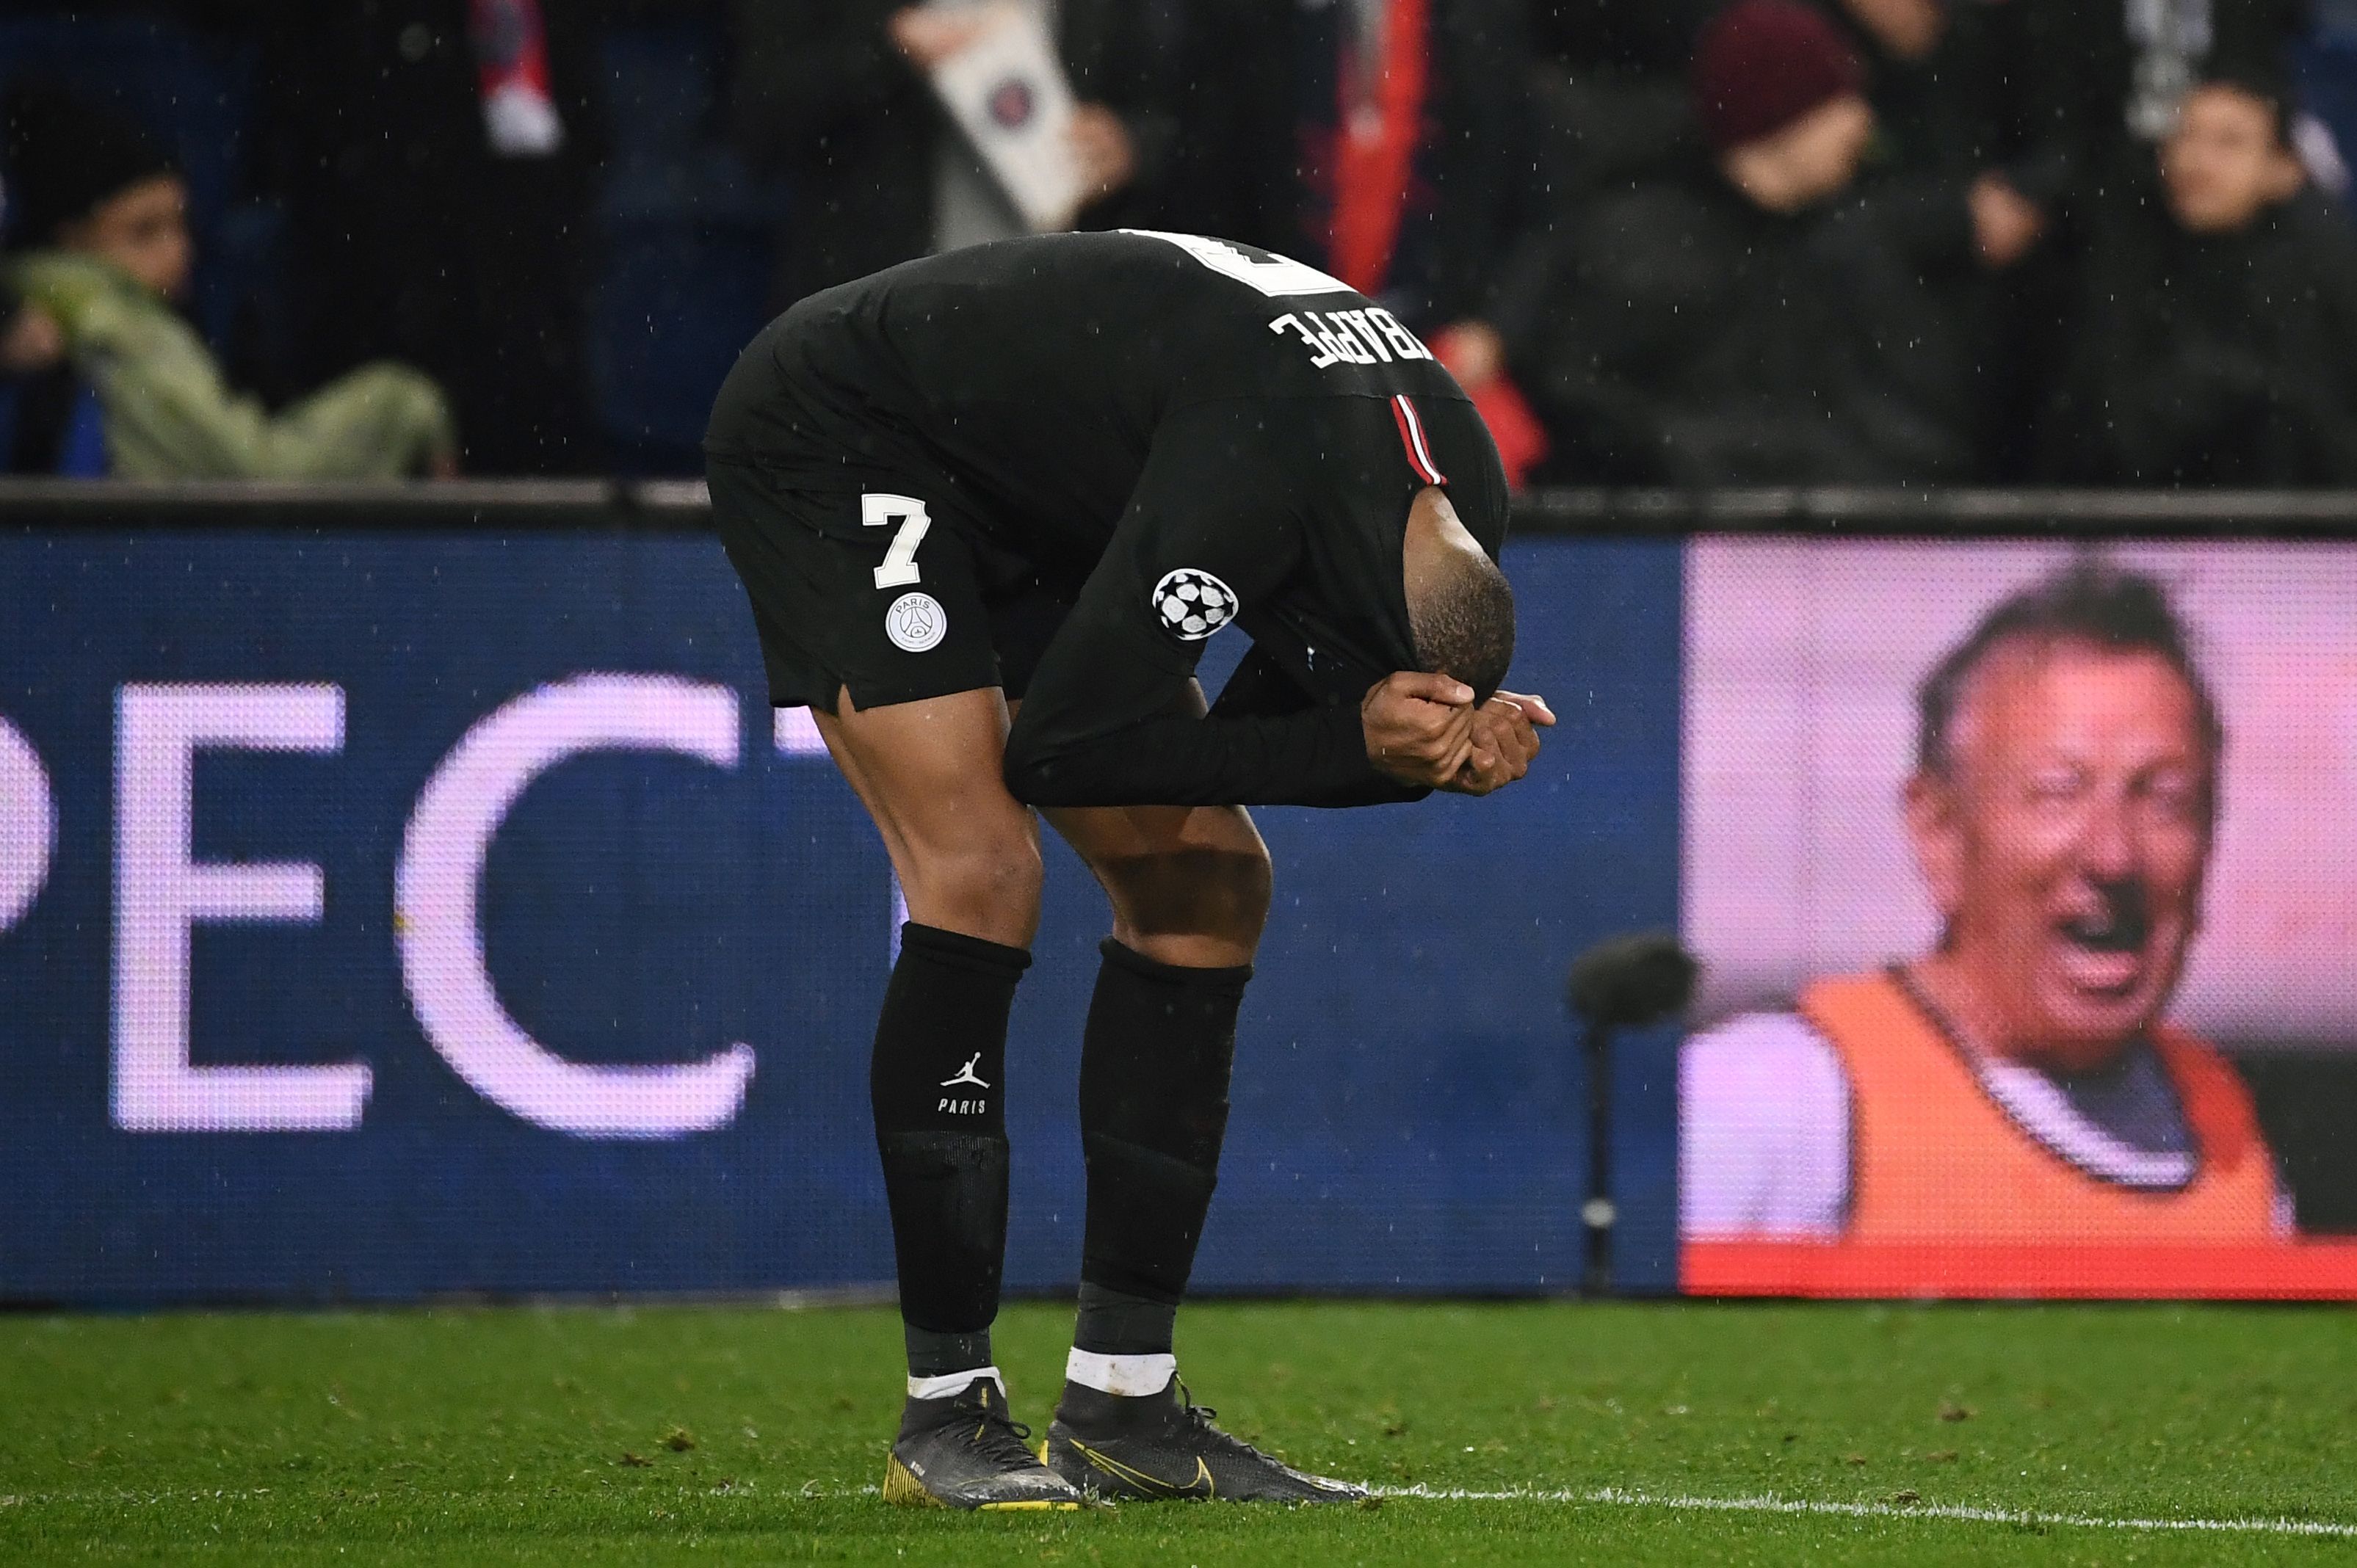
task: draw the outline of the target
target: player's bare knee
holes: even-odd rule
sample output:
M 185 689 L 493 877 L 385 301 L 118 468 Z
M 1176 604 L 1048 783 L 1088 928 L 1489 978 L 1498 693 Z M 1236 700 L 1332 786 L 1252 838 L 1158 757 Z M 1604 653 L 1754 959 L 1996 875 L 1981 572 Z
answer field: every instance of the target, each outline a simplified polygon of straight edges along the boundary
M 994 837 L 980 843 L 963 848 L 938 863 L 961 897 L 996 904 L 1037 906 L 1043 881 L 1043 865 L 1037 839 L 1027 834 Z
M 1273 874 L 1266 851 L 1256 843 L 1247 846 L 1178 849 L 1109 861 L 1097 867 L 1114 906 L 1116 919 L 1125 939 L 1133 937 L 1151 946 L 1162 939 L 1204 938 L 1249 949 L 1256 945 L 1270 907 Z
M 1027 833 L 989 834 L 974 843 L 913 850 L 909 865 L 902 871 L 903 891 L 911 918 L 920 922 L 1018 946 L 1028 945 L 1038 919 L 1044 870 L 1036 837 Z

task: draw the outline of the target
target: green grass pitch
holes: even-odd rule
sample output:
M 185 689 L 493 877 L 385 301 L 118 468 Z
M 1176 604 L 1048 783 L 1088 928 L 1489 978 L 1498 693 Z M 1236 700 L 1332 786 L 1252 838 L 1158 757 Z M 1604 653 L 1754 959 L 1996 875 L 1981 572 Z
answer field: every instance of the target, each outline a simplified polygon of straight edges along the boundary
M 888 1509 L 872 1493 L 899 1402 L 897 1320 L 888 1310 L 651 1307 L 0 1318 L 0 1563 L 724 1564 L 765 1563 L 2203 1563 L 2357 1562 L 2357 1317 L 2337 1309 L 1303 1304 L 1200 1305 L 1181 1317 L 1185 1370 L 1227 1425 L 1308 1466 L 1394 1489 L 1374 1507 L 1285 1512 L 1222 1505 L 1135 1505 L 1057 1516 L 979 1517 Z M 1042 1426 L 1059 1382 L 1068 1312 L 1032 1305 L 1009 1310 L 998 1333 L 1018 1412 Z M 1412 1487 L 1491 1496 L 1404 1497 Z

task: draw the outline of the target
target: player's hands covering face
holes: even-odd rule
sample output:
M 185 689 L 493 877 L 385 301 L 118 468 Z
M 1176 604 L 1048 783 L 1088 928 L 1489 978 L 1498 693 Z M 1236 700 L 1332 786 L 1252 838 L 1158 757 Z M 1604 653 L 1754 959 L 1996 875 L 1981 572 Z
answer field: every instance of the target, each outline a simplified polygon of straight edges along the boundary
M 1450 783 L 1471 753 L 1472 689 L 1446 674 L 1399 671 L 1371 688 L 1361 702 L 1361 723 L 1367 757 L 1379 772 L 1405 785 L 1438 788 Z
M 1445 674 L 1402 671 L 1370 689 L 1361 706 L 1367 756 L 1380 772 L 1403 783 L 1481 796 L 1523 777 L 1540 747 L 1534 726 L 1555 725 L 1555 718 L 1542 698 L 1501 692 L 1477 709 L 1471 688 Z
M 1500 691 L 1469 716 L 1468 757 L 1444 788 L 1467 794 L 1484 795 L 1524 777 L 1541 747 L 1535 726 L 1553 726 L 1556 719 L 1542 698 Z

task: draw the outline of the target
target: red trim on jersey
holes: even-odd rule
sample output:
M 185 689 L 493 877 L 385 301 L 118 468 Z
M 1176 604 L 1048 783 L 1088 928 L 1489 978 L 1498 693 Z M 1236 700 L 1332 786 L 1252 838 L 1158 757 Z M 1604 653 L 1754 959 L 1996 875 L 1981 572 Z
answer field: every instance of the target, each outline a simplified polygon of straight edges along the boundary
M 1390 401 L 1405 450 L 1412 468 L 1429 485 L 1446 486 L 1448 481 L 1432 457 L 1421 422 L 1409 398 L 1404 394 L 1394 394 Z

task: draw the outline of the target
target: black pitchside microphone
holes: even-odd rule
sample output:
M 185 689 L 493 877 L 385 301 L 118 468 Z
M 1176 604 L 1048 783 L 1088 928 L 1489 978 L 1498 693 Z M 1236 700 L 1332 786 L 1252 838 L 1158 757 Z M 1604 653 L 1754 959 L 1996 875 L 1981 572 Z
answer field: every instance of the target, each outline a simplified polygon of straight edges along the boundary
M 1610 939 L 1575 958 L 1568 972 L 1567 1001 L 1575 1015 L 1587 1020 L 1584 1042 L 1587 1075 L 1589 1153 L 1587 1194 L 1581 1211 L 1587 1241 L 1582 1293 L 1599 1295 L 1610 1288 L 1611 1237 L 1617 1213 L 1610 1195 L 1611 1043 L 1614 1030 L 1648 1026 L 1683 1011 L 1692 998 L 1701 966 L 1673 932 L 1656 931 Z

